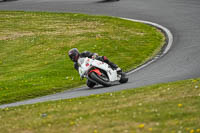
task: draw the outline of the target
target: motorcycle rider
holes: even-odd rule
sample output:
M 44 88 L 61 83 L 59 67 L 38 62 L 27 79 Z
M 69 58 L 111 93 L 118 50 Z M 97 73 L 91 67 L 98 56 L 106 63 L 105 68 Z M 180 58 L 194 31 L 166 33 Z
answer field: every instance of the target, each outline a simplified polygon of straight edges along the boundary
M 81 57 L 86 57 L 94 59 L 107 63 L 113 70 L 117 70 L 117 72 L 121 72 L 122 70 L 115 64 L 108 60 L 109 59 L 105 56 L 98 56 L 98 54 L 97 53 L 93 53 L 88 51 L 85 51 L 81 53 L 80 54 L 77 48 L 73 48 L 69 50 L 68 55 L 70 59 L 74 62 L 74 68 L 78 71 L 79 66 L 77 61 L 79 61 L 77 60 Z M 87 83 L 88 87 L 92 88 L 95 84 L 96 83 L 93 83 L 88 80 Z

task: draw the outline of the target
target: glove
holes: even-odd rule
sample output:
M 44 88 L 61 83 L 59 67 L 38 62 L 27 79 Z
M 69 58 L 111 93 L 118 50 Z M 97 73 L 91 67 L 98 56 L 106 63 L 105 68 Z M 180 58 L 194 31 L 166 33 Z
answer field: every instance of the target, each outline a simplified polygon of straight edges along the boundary
M 94 53 L 94 56 L 93 54 L 92 59 L 97 59 L 95 58 L 99 55 L 96 53 Z

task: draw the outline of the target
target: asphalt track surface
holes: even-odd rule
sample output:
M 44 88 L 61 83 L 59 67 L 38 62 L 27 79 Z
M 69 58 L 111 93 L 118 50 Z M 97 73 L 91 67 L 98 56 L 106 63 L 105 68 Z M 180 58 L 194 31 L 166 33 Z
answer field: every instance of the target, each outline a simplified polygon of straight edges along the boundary
M 162 25 L 166 27 L 172 32 L 173 36 L 173 44 L 170 50 L 166 55 L 140 70 L 133 73 L 129 75 L 129 82 L 125 84 L 104 88 L 99 87 L 94 89 L 89 89 L 86 87 L 78 88 L 64 92 L 52 95 L 20 102 L 0 106 L 2 108 L 24 104 L 28 104 L 45 101 L 51 100 L 64 99 L 72 98 L 82 96 L 87 96 L 93 94 L 117 91 L 119 90 L 138 87 L 159 83 L 181 80 L 192 78 L 200 77 L 200 0 L 132 0 L 110 1 L 111 2 L 96 0 L 9 0 L 6 2 L 0 2 L 0 10 L 14 10 L 37 11 L 65 12 L 71 12 L 102 15 L 113 16 L 142 20 L 149 21 Z

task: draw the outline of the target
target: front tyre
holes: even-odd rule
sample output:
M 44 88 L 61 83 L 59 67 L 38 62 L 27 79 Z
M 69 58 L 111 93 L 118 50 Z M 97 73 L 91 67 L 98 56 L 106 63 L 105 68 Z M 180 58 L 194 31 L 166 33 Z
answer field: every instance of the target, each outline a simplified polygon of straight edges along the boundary
M 111 82 L 109 82 L 108 78 L 106 81 L 105 77 L 102 77 L 97 74 L 98 73 L 92 72 L 90 74 L 90 78 L 97 82 L 97 83 L 102 85 L 106 87 L 108 87 L 112 85 Z
M 89 88 L 93 88 L 96 84 L 97 83 L 94 83 L 89 80 L 87 80 L 87 85 Z

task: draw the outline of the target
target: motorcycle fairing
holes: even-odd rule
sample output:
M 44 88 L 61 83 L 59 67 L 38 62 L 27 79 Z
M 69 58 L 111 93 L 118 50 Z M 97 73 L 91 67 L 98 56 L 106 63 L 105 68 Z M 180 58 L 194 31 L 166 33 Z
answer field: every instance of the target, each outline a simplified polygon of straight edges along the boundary
M 111 82 L 113 81 L 120 80 L 120 78 L 117 73 L 117 71 L 110 68 L 109 65 L 101 61 L 93 59 L 91 59 L 87 57 L 85 58 L 79 58 L 78 63 L 81 67 L 79 67 L 79 72 L 80 76 L 88 75 L 85 73 L 88 73 L 91 68 L 93 67 L 98 68 L 105 71 L 107 73 L 108 77 Z M 102 73 L 101 72 L 97 70 L 93 71 L 96 72 L 98 74 Z

